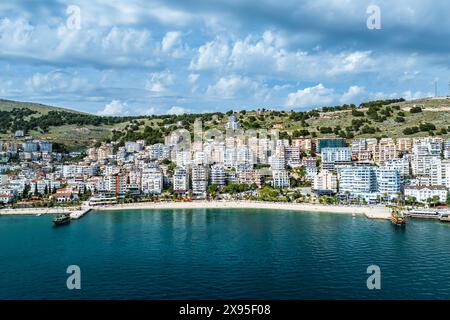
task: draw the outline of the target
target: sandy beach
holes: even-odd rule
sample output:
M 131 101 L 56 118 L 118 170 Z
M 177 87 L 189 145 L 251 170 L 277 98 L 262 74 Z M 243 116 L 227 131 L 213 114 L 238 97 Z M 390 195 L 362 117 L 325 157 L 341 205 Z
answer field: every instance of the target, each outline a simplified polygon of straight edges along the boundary
M 246 201 L 194 201 L 190 202 L 168 202 L 120 204 L 108 206 L 97 207 L 93 210 L 116 210 L 139 209 L 220 209 L 224 208 L 235 209 L 259 209 L 282 210 L 287 210 L 309 212 L 319 212 L 343 214 L 362 214 L 371 219 L 389 219 L 390 215 L 390 209 L 383 206 L 346 206 L 330 205 L 299 203 L 284 203 L 268 202 Z
M 318 212 L 342 214 L 353 214 L 364 215 L 368 218 L 375 219 L 389 219 L 390 215 L 390 209 L 383 206 L 346 206 L 300 203 L 284 203 L 268 202 L 246 201 L 193 201 L 191 202 L 150 202 L 123 204 L 117 204 L 98 207 L 92 207 L 93 211 L 118 210 L 147 209 L 240 209 L 257 209 L 280 210 L 285 210 L 309 212 Z M 28 208 L 26 209 L 0 209 L 0 215 L 30 215 L 53 214 L 60 214 L 64 212 L 70 212 L 70 208 Z

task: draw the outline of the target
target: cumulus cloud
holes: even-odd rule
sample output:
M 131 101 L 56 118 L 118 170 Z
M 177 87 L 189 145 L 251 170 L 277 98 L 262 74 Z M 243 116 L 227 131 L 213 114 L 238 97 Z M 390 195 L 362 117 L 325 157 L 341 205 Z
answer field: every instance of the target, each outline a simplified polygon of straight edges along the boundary
M 320 83 L 315 86 L 297 90 L 297 91 L 289 94 L 286 101 L 286 106 L 294 108 L 316 107 L 329 105 L 335 101 L 335 95 L 334 90 L 325 87 Z
M 168 115 L 179 115 L 183 114 L 188 113 L 187 109 L 186 109 L 182 107 L 176 106 L 172 106 L 167 112 Z
M 355 103 L 355 101 L 361 101 L 366 93 L 366 91 L 364 87 L 356 86 L 358 85 L 354 85 L 349 87 L 347 91 L 341 96 L 340 101 L 343 104 Z
M 384 97 L 414 98 L 432 95 L 434 77 L 447 80 L 450 45 L 450 21 L 446 16 L 450 3 L 444 0 L 437 0 L 433 6 L 418 0 L 378 1 L 383 10 L 383 31 L 369 32 L 365 25 L 365 3 L 356 1 L 286 0 L 282 5 L 272 0 L 244 2 L 220 0 L 190 4 L 184 1 L 136 0 L 125 2 L 113 1 L 107 4 L 101 1 L 76 0 L 81 9 L 81 30 L 67 28 L 67 16 L 64 4 L 55 5 L 48 2 L 7 1 L 1 4 L 0 33 L 0 74 L 3 84 L 0 90 L 2 97 L 74 106 L 86 111 L 106 109 L 105 101 L 113 101 L 119 96 L 133 106 L 133 114 L 148 107 L 149 99 L 157 112 L 179 105 L 192 111 L 208 110 L 212 106 L 223 112 L 230 105 L 252 108 L 263 106 L 275 108 L 281 105 L 302 107 L 346 103 Z M 447 81 L 439 81 L 439 92 L 447 92 Z M 11 65 L 10 71 L 4 68 L 5 64 Z
M 175 77 L 170 70 L 166 70 L 162 72 L 157 72 L 150 74 L 150 78 L 146 81 L 146 89 L 158 93 L 167 91 L 170 86 L 175 83 Z
M 228 58 L 229 53 L 229 49 L 228 45 L 226 41 L 219 39 L 209 42 L 199 47 L 198 52 L 198 56 L 190 62 L 190 68 L 196 70 L 205 70 L 215 68 L 222 68 L 226 66 Z
M 232 75 L 220 78 L 215 84 L 208 86 L 207 90 L 207 94 L 214 97 L 219 97 L 227 99 L 233 98 L 242 95 L 246 95 L 258 97 L 262 97 L 267 90 L 264 86 L 259 83 L 248 78 L 243 77 L 238 75 Z
M 170 31 L 172 32 L 167 32 L 163 39 L 161 43 L 162 49 L 163 52 L 167 52 L 176 46 L 180 44 L 180 39 L 181 33 L 179 32 Z
M 105 105 L 103 110 L 98 111 L 97 114 L 103 116 L 119 116 L 128 114 L 127 108 L 127 104 L 122 102 L 119 100 L 114 100 L 109 103 Z

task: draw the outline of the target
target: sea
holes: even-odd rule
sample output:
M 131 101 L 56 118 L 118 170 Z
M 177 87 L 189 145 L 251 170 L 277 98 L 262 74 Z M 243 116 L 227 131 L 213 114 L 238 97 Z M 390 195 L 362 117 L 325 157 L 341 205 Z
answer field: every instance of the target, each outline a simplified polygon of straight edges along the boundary
M 345 214 L 289 211 L 262 209 L 162 209 L 142 210 L 93 211 L 65 226 L 53 227 L 52 216 L 0 216 L 0 299 L 68 299 L 159 300 L 190 299 L 274 299 L 278 300 L 331 299 L 450 299 L 450 224 L 427 220 L 409 220 L 404 228 L 398 227 L 385 220 L 371 220 L 359 214 L 355 217 Z

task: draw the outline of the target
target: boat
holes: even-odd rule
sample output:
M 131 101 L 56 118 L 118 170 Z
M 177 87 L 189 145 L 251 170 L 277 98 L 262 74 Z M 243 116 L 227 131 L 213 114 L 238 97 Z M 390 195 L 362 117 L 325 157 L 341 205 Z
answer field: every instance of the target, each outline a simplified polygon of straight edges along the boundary
M 442 213 L 440 217 L 439 218 L 440 221 L 443 222 L 450 222 L 450 213 Z
M 69 214 L 61 214 L 63 215 L 59 215 L 53 219 L 53 222 L 55 226 L 58 226 L 68 224 L 70 223 L 71 219 Z
M 402 227 L 406 225 L 406 218 L 404 214 L 398 210 L 397 209 L 393 209 L 391 215 L 390 220 L 394 225 Z
M 412 217 L 413 218 L 439 218 L 440 215 L 438 210 L 434 209 L 413 209 L 408 212 L 408 216 Z

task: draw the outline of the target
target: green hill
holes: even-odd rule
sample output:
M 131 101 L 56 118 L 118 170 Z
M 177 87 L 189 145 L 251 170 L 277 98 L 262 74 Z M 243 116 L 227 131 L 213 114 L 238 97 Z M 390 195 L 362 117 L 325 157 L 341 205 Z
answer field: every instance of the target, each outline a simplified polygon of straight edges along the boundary
M 58 107 L 51 106 L 37 103 L 25 102 L 21 102 L 9 100 L 0 99 L 0 111 L 11 111 L 15 108 L 24 109 L 29 109 L 37 112 L 40 114 L 46 114 L 50 111 L 63 111 L 80 114 L 81 112 L 69 109 Z
M 125 141 L 143 139 L 150 143 L 162 142 L 164 137 L 176 129 L 183 128 L 192 132 L 195 119 L 201 119 L 203 123 L 203 130 L 216 129 L 223 130 L 229 115 L 235 115 L 244 130 L 251 129 L 279 129 L 281 138 L 314 137 L 323 137 L 340 136 L 348 139 L 360 137 L 411 137 L 435 135 L 450 137 L 450 97 L 441 97 L 407 101 L 401 99 L 366 102 L 359 106 L 349 105 L 322 108 L 304 111 L 271 110 L 261 109 L 250 111 L 233 111 L 202 114 L 162 115 L 127 117 L 104 117 L 62 108 L 53 107 L 39 104 L 0 100 L 0 140 L 14 140 L 14 130 L 26 130 L 28 135 L 38 138 L 47 139 L 63 145 L 70 149 L 80 149 L 109 140 L 118 141 L 117 147 L 123 145 Z

